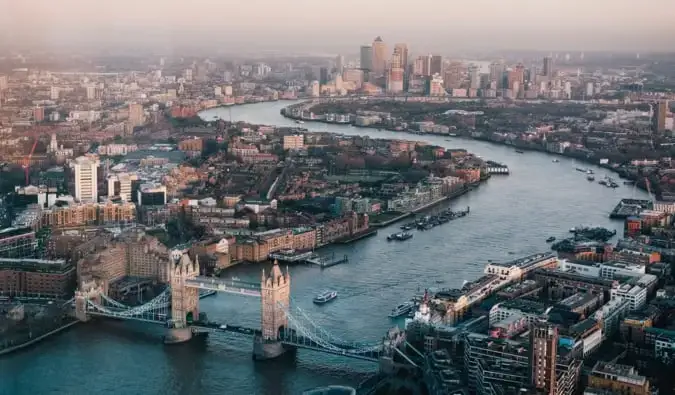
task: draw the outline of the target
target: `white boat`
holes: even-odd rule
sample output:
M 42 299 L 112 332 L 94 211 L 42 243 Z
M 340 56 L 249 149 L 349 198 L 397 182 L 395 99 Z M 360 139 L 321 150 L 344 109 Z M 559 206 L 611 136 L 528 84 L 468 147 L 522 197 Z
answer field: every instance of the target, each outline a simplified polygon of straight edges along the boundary
M 298 124 L 304 124 L 304 121 L 300 120 L 299 120 L 294 121 Z
M 390 318 L 396 318 L 401 316 L 407 314 L 415 308 L 415 304 L 412 302 L 405 302 L 395 307 L 389 315 Z
M 338 295 L 336 291 L 323 291 L 312 300 L 316 304 L 324 304 L 336 298 Z

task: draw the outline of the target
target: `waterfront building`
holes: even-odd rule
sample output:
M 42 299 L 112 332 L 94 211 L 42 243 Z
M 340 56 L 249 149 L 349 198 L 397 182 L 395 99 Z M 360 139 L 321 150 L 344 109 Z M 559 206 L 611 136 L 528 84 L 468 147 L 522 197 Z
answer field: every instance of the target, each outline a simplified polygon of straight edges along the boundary
M 593 389 L 606 390 L 627 395 L 650 395 L 651 393 L 649 380 L 644 376 L 640 375 L 634 367 L 627 365 L 623 365 L 599 361 L 594 366 L 588 377 L 588 387 Z
M 139 283 L 139 279 L 148 279 L 166 284 L 169 280 L 170 268 L 170 257 L 169 250 L 156 238 L 137 231 L 124 232 L 119 238 L 106 243 L 104 249 L 98 249 L 79 260 L 77 264 L 78 285 L 89 284 L 93 282 L 101 286 L 106 293 L 124 292 L 124 290 Z
M 75 284 L 76 271 L 74 266 L 62 259 L 51 260 L 20 258 L 0 258 L 0 295 L 19 296 L 38 296 L 65 299 L 72 294 Z
M 294 135 L 287 135 L 283 137 L 283 150 L 300 150 L 304 149 L 304 135 L 300 134 Z
M 385 43 L 380 36 L 375 38 L 372 44 L 372 70 L 375 74 L 379 76 L 384 75 L 386 69 L 387 57 L 387 48 Z
M 490 275 L 497 275 L 503 278 L 513 281 L 519 281 L 529 273 L 537 269 L 544 268 L 554 268 L 558 267 L 559 261 L 555 253 L 539 253 L 501 263 L 497 262 L 489 262 L 484 269 L 484 273 Z
M 98 202 L 98 169 L 99 163 L 98 159 L 82 156 L 75 159 L 72 165 L 74 172 L 75 194 L 75 199 L 80 202 Z

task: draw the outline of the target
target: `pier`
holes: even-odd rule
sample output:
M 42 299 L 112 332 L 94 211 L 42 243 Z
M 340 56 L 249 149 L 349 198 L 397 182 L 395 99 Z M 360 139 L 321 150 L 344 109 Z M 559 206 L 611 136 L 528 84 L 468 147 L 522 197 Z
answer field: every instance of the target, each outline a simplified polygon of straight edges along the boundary
M 333 255 L 329 256 L 317 256 L 313 258 L 305 260 L 307 263 L 316 265 L 322 268 L 326 268 L 334 266 L 340 264 L 344 263 L 348 263 L 348 256 L 346 255 L 336 257 L 334 253 Z
M 270 260 L 276 260 L 280 262 L 291 263 L 299 263 L 307 261 L 309 259 L 314 258 L 318 255 L 311 251 L 301 252 L 297 252 L 293 250 L 286 250 L 275 253 L 269 254 Z
M 620 201 L 610 214 L 609 217 L 613 219 L 624 219 L 633 216 L 637 215 L 643 210 L 649 210 L 653 208 L 653 203 L 651 200 L 647 200 L 633 199 L 625 198 Z

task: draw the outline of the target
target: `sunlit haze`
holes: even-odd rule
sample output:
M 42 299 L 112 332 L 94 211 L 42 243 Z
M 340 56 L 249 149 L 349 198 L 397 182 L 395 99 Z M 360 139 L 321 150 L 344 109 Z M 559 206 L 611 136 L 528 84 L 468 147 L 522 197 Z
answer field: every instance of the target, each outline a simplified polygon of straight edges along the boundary
M 368 43 L 378 34 L 388 42 L 405 42 L 417 49 L 432 51 L 518 49 L 561 50 L 602 50 L 655 51 L 672 49 L 672 38 L 675 31 L 675 0 L 651 0 L 644 2 L 629 0 L 486 0 L 460 1 L 417 0 L 412 2 L 400 0 L 344 0 L 339 2 L 298 0 L 277 1 L 273 0 L 199 0 L 185 1 L 133 0 L 103 1 L 81 0 L 38 1 L 2 0 L 0 4 L 0 42 L 41 48 L 114 46 L 137 47 L 155 46 L 170 50 L 187 47 L 211 50 L 283 50 L 324 52 L 357 51 L 358 45 Z

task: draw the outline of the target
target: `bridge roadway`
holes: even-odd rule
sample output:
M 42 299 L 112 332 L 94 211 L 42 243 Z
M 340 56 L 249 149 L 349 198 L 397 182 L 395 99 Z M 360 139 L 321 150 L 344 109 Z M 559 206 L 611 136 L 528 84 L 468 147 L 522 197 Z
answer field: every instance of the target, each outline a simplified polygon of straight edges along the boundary
M 308 337 L 300 335 L 293 329 L 281 329 L 279 336 L 279 341 L 284 345 L 343 356 L 377 363 L 382 353 L 382 350 L 371 350 L 363 352 L 350 352 L 351 350 L 355 351 L 359 349 L 358 345 L 350 345 L 332 342 L 331 345 L 339 350 L 336 350 L 324 347 Z M 236 333 L 251 336 L 262 336 L 262 331 L 258 329 L 254 329 L 240 326 L 225 324 L 220 324 L 211 322 L 205 323 L 194 323 L 189 326 L 199 332 L 225 332 Z
M 247 282 L 234 279 L 225 279 L 214 277 L 199 276 L 192 279 L 185 280 L 186 287 L 203 289 L 247 296 L 261 296 L 261 288 L 260 284 Z

